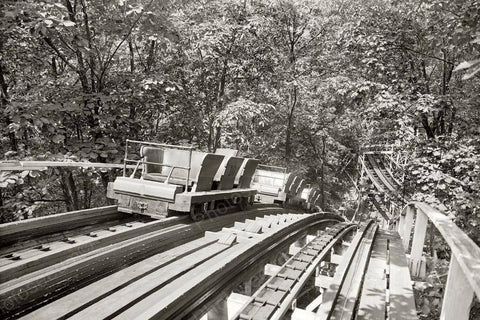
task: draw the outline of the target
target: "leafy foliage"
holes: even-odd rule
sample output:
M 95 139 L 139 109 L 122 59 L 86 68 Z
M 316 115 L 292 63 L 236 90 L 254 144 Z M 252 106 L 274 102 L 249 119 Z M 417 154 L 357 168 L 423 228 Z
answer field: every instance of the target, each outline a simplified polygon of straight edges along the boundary
M 286 166 L 292 171 L 302 174 L 321 190 L 323 208 L 335 209 L 350 200 L 347 210 L 371 210 L 352 199 L 352 180 L 356 173 L 356 157 L 362 145 L 374 143 L 391 144 L 409 156 L 406 173 L 406 193 L 439 206 L 473 237 L 478 227 L 479 89 L 478 69 L 479 49 L 478 1 L 462 0 L 453 4 L 444 0 L 410 1 L 237 1 L 215 0 L 201 2 L 181 1 L 161 2 L 148 0 L 90 1 L 21 1 L 2 2 L 0 43 L 1 57 L 1 151 L 5 159 L 121 162 L 125 138 L 189 144 L 208 152 L 223 146 L 236 148 L 267 163 Z M 116 173 L 79 169 L 60 171 L 1 173 L 1 207 L 11 220 L 28 212 L 28 216 L 105 204 L 103 198 L 88 198 L 88 194 L 99 194 Z M 41 197 L 29 197 L 27 192 L 41 192 L 45 189 L 47 193 Z M 19 196 L 26 205 L 19 209 Z

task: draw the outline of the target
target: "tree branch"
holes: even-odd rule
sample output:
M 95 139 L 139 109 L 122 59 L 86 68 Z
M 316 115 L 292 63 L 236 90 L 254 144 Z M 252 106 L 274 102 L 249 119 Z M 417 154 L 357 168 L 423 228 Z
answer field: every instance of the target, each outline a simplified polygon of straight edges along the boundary
M 68 61 L 68 60 L 59 50 L 53 43 L 51 39 L 42 34 L 43 38 L 43 39 L 49 46 L 57 55 L 61 60 L 73 70 L 77 72 L 78 72 L 78 69 L 72 64 Z
M 421 52 L 407 47 L 402 45 L 398 46 L 392 48 L 394 49 L 402 49 L 415 53 L 422 55 L 429 58 L 444 62 L 451 65 L 454 65 L 454 63 L 450 61 L 446 60 L 436 56 Z
M 135 26 L 140 20 L 146 10 L 152 5 L 153 1 L 154 0 L 150 0 L 150 2 L 146 5 L 138 16 L 136 20 L 133 22 L 128 31 L 117 46 L 116 47 L 113 53 L 107 59 L 104 65 L 103 66 L 99 79 L 100 83 L 102 81 L 106 71 L 113 58 L 114 57 L 121 46 L 131 34 Z

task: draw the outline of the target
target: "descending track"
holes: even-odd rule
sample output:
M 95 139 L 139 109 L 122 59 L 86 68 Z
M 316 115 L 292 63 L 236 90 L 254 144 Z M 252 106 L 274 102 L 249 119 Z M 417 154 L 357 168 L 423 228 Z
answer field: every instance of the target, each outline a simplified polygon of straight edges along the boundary
M 142 225 L 122 226 L 122 230 L 112 231 L 104 230 L 104 235 L 98 232 L 97 237 L 81 235 L 77 236 L 75 243 L 61 242 L 63 246 L 51 244 L 49 251 L 42 251 L 34 248 L 28 250 L 36 250 L 42 254 L 29 257 L 22 255 L 11 263 L 2 267 L 0 274 L 1 281 L 0 285 L 1 313 L 4 317 L 23 313 L 64 295 L 69 292 L 158 253 L 203 236 L 204 232 L 210 230 L 214 231 L 233 224 L 237 219 L 253 218 L 274 213 L 285 212 L 282 208 L 275 207 L 256 206 L 253 210 L 231 214 L 199 222 L 193 223 L 186 217 L 174 217 L 161 221 L 147 221 Z
M 282 319 L 289 310 L 294 300 L 299 293 L 301 289 L 314 272 L 317 266 L 326 256 L 337 242 L 347 233 L 355 227 L 344 223 L 340 223 L 332 227 L 324 234 L 316 238 L 310 242 L 291 258 L 256 292 L 233 318 L 234 320 L 247 319 Z
M 168 318 L 191 312 L 205 302 L 218 286 L 224 286 L 243 269 L 238 267 L 253 262 L 280 243 L 288 241 L 312 225 L 336 221 L 336 217 L 330 218 L 322 214 L 283 214 L 284 210 L 280 209 L 264 208 L 248 214 L 242 214 L 243 218 L 257 216 L 256 220 L 247 220 L 243 223 L 231 223 L 240 217 L 225 216 L 215 219 L 229 219 L 229 223 L 211 220 L 203 222 L 211 230 L 217 230 L 223 226 L 220 232 L 208 233 L 202 238 L 187 243 L 181 239 L 188 239 L 188 232 L 182 224 L 163 229 L 163 240 L 174 240 L 177 247 L 146 258 L 145 254 L 133 264 L 117 266 L 113 273 L 94 274 L 93 270 L 109 260 L 124 263 L 126 258 L 134 255 L 139 255 L 124 245 L 115 250 L 109 250 L 108 260 L 84 259 L 82 263 L 90 265 L 79 269 L 78 263 L 74 268 L 79 277 L 97 280 L 86 286 L 76 285 L 72 293 L 64 297 L 50 293 L 56 284 L 46 286 L 44 282 L 38 283 L 37 291 L 48 288 L 48 292 L 40 292 L 36 300 L 30 300 L 35 291 L 27 295 L 29 302 L 24 301 L 10 315 L 20 315 L 39 307 L 36 311 L 25 315 L 25 319 L 48 319 L 66 317 L 77 319 L 110 318 L 115 317 L 129 319 L 144 312 L 152 313 L 152 317 Z M 15 300 L 10 284 L 2 284 L 1 290 L 10 294 L 7 299 L 13 303 L 22 300 L 20 291 Z M 130 241 L 146 246 L 149 234 Z M 187 228 L 203 233 L 205 229 L 196 224 Z M 24 290 L 32 287 L 36 282 L 33 277 L 27 286 L 22 280 Z M 50 276 L 57 276 L 62 267 L 56 265 Z M 162 239 L 158 235 L 154 241 L 158 244 Z M 224 225 L 233 225 L 227 229 Z M 153 306 L 150 301 L 157 301 Z
M 365 153 L 365 157 L 360 160 L 368 177 L 379 192 L 370 195 L 375 206 L 391 223 L 383 227 L 396 225 L 403 239 L 394 231 L 384 231 L 373 221 L 358 225 L 344 223 L 340 217 L 323 213 L 306 214 L 267 205 L 257 205 L 252 210 L 213 217 L 193 223 L 187 216 L 174 216 L 159 220 L 122 213 L 114 206 L 84 210 L 13 223 L 0 226 L 0 318 L 5 319 L 153 319 L 252 320 L 281 319 L 304 320 L 340 319 L 417 320 L 410 271 L 417 277 L 424 273 L 425 264 L 422 255 L 428 220 L 438 229 L 452 250 L 452 256 L 442 311 L 446 320 L 458 315 L 458 319 L 467 319 L 471 297 L 480 292 L 478 272 L 479 248 L 448 219 L 425 204 L 411 202 L 401 214 L 389 216 L 395 206 L 388 206 L 388 201 L 404 200 L 400 197 L 401 185 L 386 165 L 382 153 Z M 310 194 L 314 204 L 320 195 L 315 191 Z M 235 303 L 230 307 L 227 302 L 232 296 Z M 462 289 L 462 298 L 454 294 Z M 253 286 L 253 279 L 263 280 Z M 412 247 L 408 260 L 405 254 Z

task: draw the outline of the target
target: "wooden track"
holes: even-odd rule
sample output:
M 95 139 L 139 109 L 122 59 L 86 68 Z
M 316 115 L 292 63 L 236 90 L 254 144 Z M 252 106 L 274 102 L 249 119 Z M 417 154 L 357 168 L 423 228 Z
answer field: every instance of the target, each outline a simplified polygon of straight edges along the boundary
M 141 258 L 107 274 L 93 276 L 96 280 L 85 286 L 77 285 L 74 292 L 63 297 L 57 296 L 44 297 L 34 305 L 26 305 L 22 306 L 39 308 L 29 314 L 23 312 L 25 319 L 46 319 L 59 318 L 88 319 L 109 318 L 130 319 L 134 317 L 147 318 L 151 316 L 141 314 L 145 312 L 159 318 L 176 318 L 181 317 L 193 311 L 218 288 L 224 286 L 243 270 L 242 266 L 252 263 L 276 246 L 289 242 L 311 225 L 335 220 L 328 219 L 322 214 L 281 214 L 284 209 L 260 208 L 255 211 L 222 217 L 189 225 L 176 225 L 169 228 L 161 234 L 157 232 L 130 240 L 130 244 L 120 243 L 117 250 L 110 250 L 99 255 L 108 256 L 110 261 L 119 261 L 134 255 Z M 92 280 L 91 268 L 102 266 L 107 261 L 93 256 L 89 259 L 77 262 L 90 266 L 80 267 L 79 263 L 73 268 L 83 271 L 81 277 L 88 277 Z M 134 247 L 134 242 L 143 247 L 156 243 L 158 252 L 147 257 L 130 249 Z M 203 234 L 208 225 L 209 230 L 222 230 L 217 232 L 206 232 L 205 237 L 195 240 L 189 233 Z M 175 241 L 175 247 L 165 251 L 166 244 L 158 251 L 159 243 Z M 51 268 L 52 275 L 58 276 L 60 269 L 57 265 L 55 269 Z M 244 223 L 232 223 L 243 216 Z M 22 314 L 22 310 L 18 309 L 17 315 Z M 257 218 L 244 220 L 246 217 Z M 48 285 L 50 291 L 54 287 Z
M 200 237 L 208 230 L 218 230 L 225 226 L 232 225 L 234 221 L 240 218 L 262 216 L 269 213 L 284 212 L 282 208 L 260 207 L 251 210 L 227 215 L 194 223 L 179 223 L 183 220 L 187 222 L 188 217 L 176 217 L 166 221 L 152 221 L 134 231 L 130 230 L 118 233 L 114 233 L 109 237 L 95 240 L 89 244 L 84 244 L 76 249 L 64 248 L 52 252 L 54 259 L 43 259 L 41 265 L 38 259 L 33 260 L 37 264 L 35 268 L 22 271 L 22 276 L 13 278 L 13 272 L 9 273 L 7 278 L 2 277 L 2 282 L 0 286 L 0 298 L 2 302 L 0 309 L 1 314 L 5 317 L 22 314 L 60 297 L 71 291 L 82 287 L 105 276 L 158 253 L 182 244 Z
M 12 246 L 13 244 L 40 237 L 46 235 L 52 234 L 90 225 L 95 225 L 107 221 L 120 219 L 127 216 L 117 211 L 117 206 L 113 205 L 104 207 L 74 211 L 18 221 L 2 224 L 0 224 L 0 247 Z
M 322 261 L 336 243 L 341 240 L 343 236 L 355 227 L 341 223 L 333 226 L 327 232 L 311 241 L 289 260 L 272 276 L 255 293 L 242 308 L 232 319 L 282 319 L 291 307 L 295 299 L 306 282 L 313 274 L 317 265 Z
M 203 304 L 210 294 L 219 288 L 226 285 L 247 266 L 286 241 L 292 241 L 295 234 L 300 234 L 306 227 L 325 222 L 321 215 L 304 215 L 299 220 L 293 221 L 281 228 L 282 221 L 278 228 L 275 221 L 268 229 L 264 229 L 264 233 L 250 238 L 246 236 L 252 236 L 252 232 L 237 232 L 237 244 L 201 265 L 157 291 L 117 316 L 116 319 L 130 319 L 134 317 L 142 318 L 175 319 L 189 318 L 190 314 Z M 221 232 L 218 236 L 228 236 L 233 231 L 229 230 Z M 269 224 L 270 218 L 258 221 Z M 270 228 L 274 229 L 271 234 Z

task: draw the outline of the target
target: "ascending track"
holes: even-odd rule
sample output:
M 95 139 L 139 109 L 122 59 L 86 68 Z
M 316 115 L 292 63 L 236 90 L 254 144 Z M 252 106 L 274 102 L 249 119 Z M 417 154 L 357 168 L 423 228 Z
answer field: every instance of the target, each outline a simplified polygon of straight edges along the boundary
M 387 194 L 394 199 L 401 199 L 401 194 L 400 185 L 397 181 L 386 167 L 383 160 L 383 156 L 375 154 L 369 153 L 365 153 L 366 160 L 363 164 L 366 171 L 367 175 L 379 192 Z

